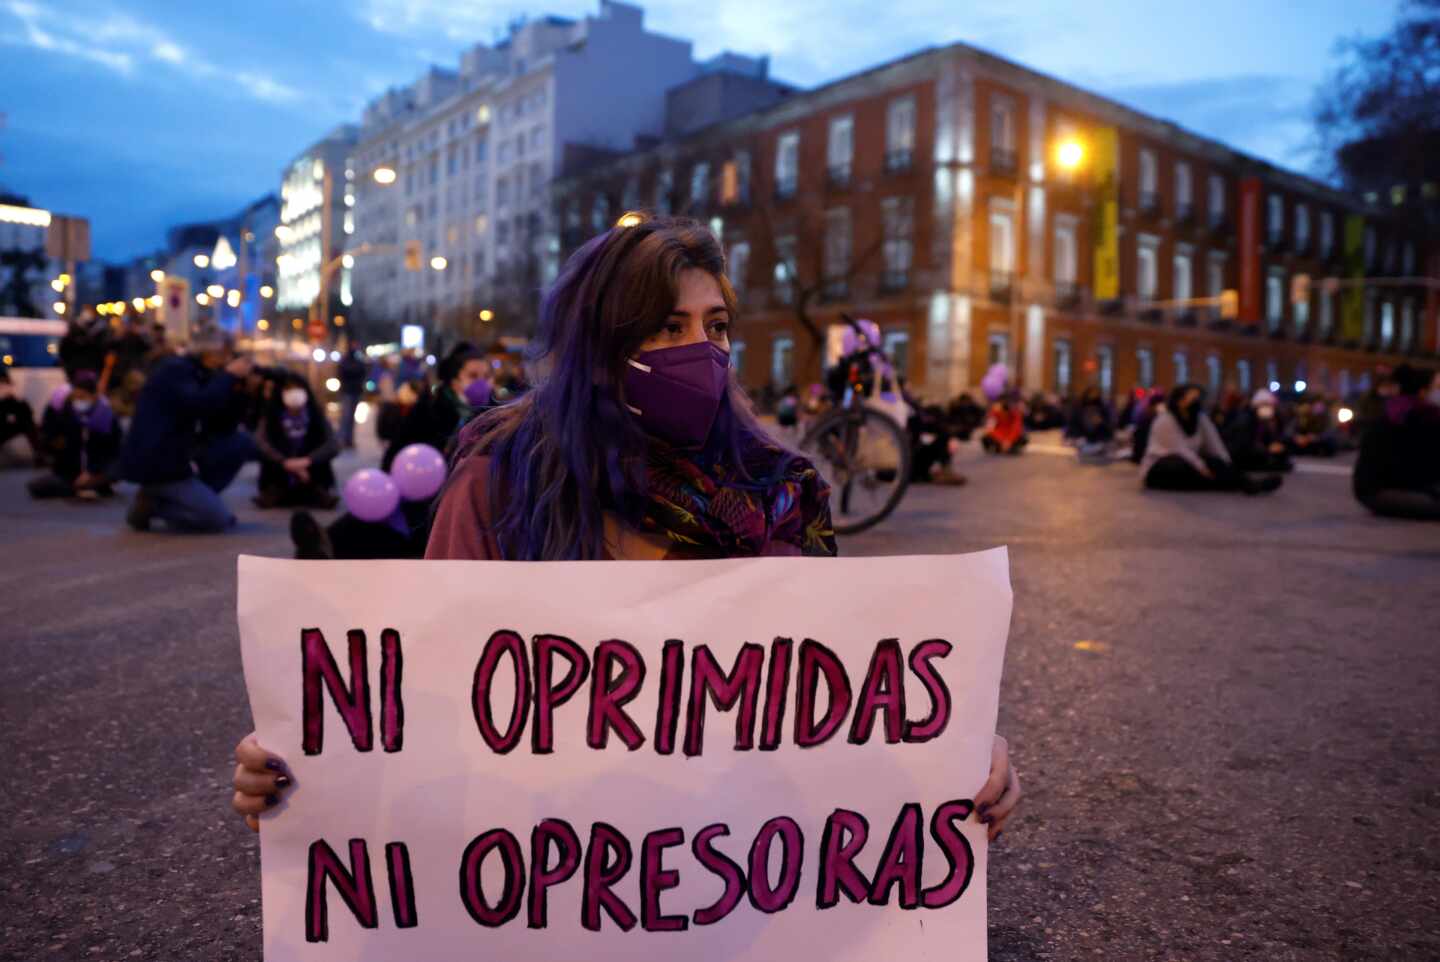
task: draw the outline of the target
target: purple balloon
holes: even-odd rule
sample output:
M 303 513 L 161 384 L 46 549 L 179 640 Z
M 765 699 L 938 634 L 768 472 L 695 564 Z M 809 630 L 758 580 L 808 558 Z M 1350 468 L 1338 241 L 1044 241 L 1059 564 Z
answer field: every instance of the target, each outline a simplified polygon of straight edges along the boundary
M 1009 377 L 1008 369 L 1002 364 L 995 364 L 990 367 L 980 382 L 982 390 L 989 399 L 993 400 L 1003 394 Z
M 346 483 L 343 490 L 344 503 L 351 514 L 363 521 L 370 522 L 383 521 L 395 511 L 399 503 L 400 493 L 394 481 L 384 472 L 374 468 L 365 468 L 355 473 Z
M 62 383 L 55 388 L 52 392 L 49 402 L 50 407 L 58 411 L 63 407 L 72 389 L 70 383 Z
M 429 499 L 439 490 L 445 480 L 446 468 L 444 458 L 433 446 L 418 443 L 407 446 L 398 453 L 393 462 L 390 471 L 401 497 L 408 501 L 420 501 Z

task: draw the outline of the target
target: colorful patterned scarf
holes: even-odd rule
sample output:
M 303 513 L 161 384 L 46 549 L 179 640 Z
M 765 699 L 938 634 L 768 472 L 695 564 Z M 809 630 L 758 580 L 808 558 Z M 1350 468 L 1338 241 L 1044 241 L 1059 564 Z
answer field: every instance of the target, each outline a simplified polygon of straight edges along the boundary
M 776 470 L 788 456 L 776 446 L 760 445 L 748 460 L 752 480 L 747 481 L 732 464 L 707 462 L 652 442 L 646 468 L 646 495 L 637 525 L 644 531 L 663 534 L 684 550 L 722 557 L 758 556 L 775 544 L 789 544 L 808 556 L 836 556 L 837 550 L 829 504 L 830 487 L 810 462 L 802 457 L 792 455 L 777 476 Z

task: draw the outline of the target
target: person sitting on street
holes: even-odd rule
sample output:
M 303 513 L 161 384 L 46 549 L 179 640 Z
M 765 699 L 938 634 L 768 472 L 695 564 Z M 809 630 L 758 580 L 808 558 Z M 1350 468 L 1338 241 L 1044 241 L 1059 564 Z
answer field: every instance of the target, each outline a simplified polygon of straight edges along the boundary
M 1354 496 L 1374 514 L 1395 518 L 1440 520 L 1440 388 L 1436 376 L 1428 370 L 1402 364 L 1394 373 L 1399 392 L 1386 401 L 1384 417 L 1372 423 L 1363 436 L 1352 479 Z
M 1065 432 L 1066 440 L 1076 445 L 1081 458 L 1101 458 L 1108 455 L 1115 438 L 1114 416 L 1099 387 L 1093 384 L 1086 387 L 1073 407 Z
M 298 374 L 289 373 L 270 403 L 263 425 L 254 438 L 261 457 L 259 492 L 254 500 L 258 507 L 312 507 L 331 509 L 338 503 L 332 460 L 339 454 L 339 444 L 305 379 Z
M 1313 398 L 1302 399 L 1297 406 L 1287 444 L 1288 452 L 1294 456 L 1334 457 L 1340 447 L 1334 419 L 1329 403 L 1323 396 L 1317 395 Z
M 967 392 L 960 395 L 949 404 L 946 413 L 948 428 L 959 440 L 969 441 L 975 430 L 983 426 L 986 418 L 986 410 Z
M 46 407 L 40 430 L 41 444 L 51 458 L 51 472 L 32 479 L 27 486 L 31 496 L 38 499 L 72 497 L 88 500 L 112 496 L 114 475 L 122 440 L 122 431 L 119 420 L 105 398 L 99 395 L 97 375 L 91 371 L 76 371 L 70 391 L 61 405 Z
M 229 336 L 217 328 L 206 328 L 192 338 L 191 353 L 166 358 L 153 369 L 138 398 L 135 415 L 122 448 L 122 477 L 141 486 L 125 520 L 137 531 L 149 530 L 152 518 L 160 518 L 178 530 L 216 533 L 232 526 L 236 519 L 220 495 L 254 453 L 254 441 L 248 433 L 234 428 L 223 434 L 219 425 L 227 419 L 234 402 L 236 384 L 252 369 L 249 358 L 235 357 Z
M 1134 419 L 1131 434 L 1131 449 L 1130 460 L 1138 465 L 1143 461 L 1148 445 L 1149 434 L 1155 419 L 1165 408 L 1165 394 L 1158 388 L 1151 388 L 1137 404 L 1132 414 Z
M 987 452 L 1002 454 L 1020 454 L 1028 442 L 1025 426 L 1025 409 L 1017 393 L 1011 392 L 1000 396 L 990 408 L 986 429 L 982 437 L 982 445 Z
M 399 424 L 393 426 L 381 464 L 382 470 L 388 471 L 396 455 L 410 444 L 424 443 L 444 452 L 459 428 L 468 422 L 473 412 L 465 392 L 473 382 L 488 375 L 484 354 L 468 342 L 461 342 L 446 355 L 437 367 L 438 384 L 432 389 L 419 395 Z
M 26 463 L 42 466 L 47 460 L 43 449 L 31 406 L 24 398 L 18 395 L 7 368 L 0 364 L 0 466 Z M 28 446 L 28 452 L 22 454 L 18 443 L 22 438 Z
M 1025 417 L 1025 425 L 1029 431 L 1049 430 L 1066 427 L 1065 413 L 1057 396 L 1036 391 L 1032 396 L 1028 405 Z
M 1255 392 L 1249 405 L 1226 416 L 1222 436 L 1232 462 L 1242 471 L 1265 472 L 1283 472 L 1293 469 L 1293 463 L 1288 453 L 1286 432 L 1276 395 L 1263 388 Z
M 1198 385 L 1184 384 L 1173 389 L 1165 406 L 1156 416 L 1151 427 L 1141 469 L 1142 484 L 1152 490 L 1185 491 L 1243 491 L 1250 495 L 1276 490 L 1282 481 L 1278 476 L 1268 475 L 1257 480 L 1234 466 L 1214 422 L 1203 411 L 1204 392 Z

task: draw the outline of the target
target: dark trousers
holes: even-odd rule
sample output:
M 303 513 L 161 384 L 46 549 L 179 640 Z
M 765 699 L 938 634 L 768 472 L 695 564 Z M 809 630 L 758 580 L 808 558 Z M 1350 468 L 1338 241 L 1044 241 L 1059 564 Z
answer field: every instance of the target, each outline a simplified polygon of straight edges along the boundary
M 1190 462 L 1178 455 L 1170 455 L 1159 459 L 1151 466 L 1145 477 L 1145 487 L 1154 490 L 1179 491 L 1229 491 L 1242 489 L 1246 481 L 1245 476 L 1231 464 L 1213 456 L 1201 455 L 1214 478 L 1207 478 L 1194 468 Z
M 254 441 L 248 433 L 237 431 L 229 435 L 212 440 L 197 452 L 194 462 L 199 474 L 182 480 L 141 486 L 141 491 L 152 503 L 154 516 L 163 519 L 175 529 L 199 532 L 215 532 L 224 530 L 234 524 L 235 518 L 219 494 L 230 484 L 246 462 L 257 456 Z
M 365 522 L 346 512 L 328 527 L 327 532 L 334 558 L 344 560 L 417 559 L 424 557 L 426 539 L 424 531 L 416 531 L 407 536 L 386 522 Z

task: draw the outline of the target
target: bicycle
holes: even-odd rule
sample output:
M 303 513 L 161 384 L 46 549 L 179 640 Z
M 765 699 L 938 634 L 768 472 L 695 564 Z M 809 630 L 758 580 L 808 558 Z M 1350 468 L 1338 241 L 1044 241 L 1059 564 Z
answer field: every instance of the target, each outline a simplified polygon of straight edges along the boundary
M 859 533 L 883 521 L 899 503 L 910 483 L 911 445 L 905 426 L 875 405 L 884 402 L 883 379 L 899 391 L 894 369 L 873 335 L 849 316 L 841 316 L 856 334 L 856 349 L 842 356 L 834 371 L 840 402 L 805 432 L 798 449 L 811 458 L 832 487 L 831 505 L 833 528 L 838 535 Z

